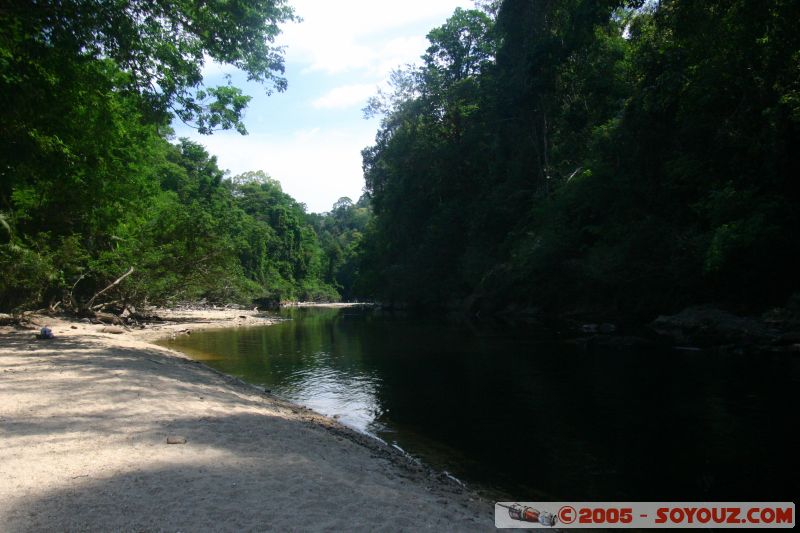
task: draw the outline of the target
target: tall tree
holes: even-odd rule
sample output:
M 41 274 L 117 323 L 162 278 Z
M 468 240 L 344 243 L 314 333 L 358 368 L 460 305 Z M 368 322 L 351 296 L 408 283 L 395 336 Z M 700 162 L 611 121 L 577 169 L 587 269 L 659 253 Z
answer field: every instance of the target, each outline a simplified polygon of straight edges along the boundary
M 429 35 L 432 41 L 424 68 L 395 75 L 396 91 L 378 107 L 387 113 L 374 145 L 363 152 L 366 184 L 373 201 L 375 220 L 363 243 L 361 275 L 381 298 L 416 303 L 458 302 L 496 310 L 505 306 L 592 310 L 638 317 L 702 301 L 716 301 L 751 310 L 782 303 L 800 287 L 793 270 L 800 248 L 794 228 L 799 223 L 798 160 L 790 150 L 798 141 L 798 38 L 790 24 L 800 16 L 800 4 L 790 0 L 719 2 L 664 1 L 506 0 L 488 10 L 498 16 L 489 32 L 478 29 L 481 16 L 460 12 Z M 475 62 L 460 58 L 466 50 L 475 50 Z M 478 47 L 483 33 L 493 42 Z
M 279 32 L 279 24 L 295 18 L 285 0 L 243 0 L 200 3 L 191 1 L 137 0 L 70 0 L 35 2 L 18 0 L 8 3 L 0 12 L 0 22 L 4 67 L 14 72 L 36 64 L 43 55 L 54 53 L 67 61 L 111 59 L 125 76 L 119 79 L 120 88 L 140 95 L 148 113 L 164 114 L 173 111 L 183 120 L 195 122 L 200 131 L 206 133 L 218 127 L 244 129 L 240 114 L 249 99 L 233 86 L 202 87 L 202 66 L 210 60 L 231 64 L 247 72 L 250 80 L 267 83 L 267 91 L 286 89 L 282 51 L 273 44 Z
M 176 254 L 185 243 L 187 257 L 202 259 L 200 243 L 189 244 L 185 215 L 193 213 L 198 237 L 207 235 L 209 245 L 225 232 L 219 218 L 221 172 L 205 153 L 185 143 L 177 152 L 167 144 L 168 122 L 174 114 L 206 134 L 217 128 L 235 128 L 244 133 L 241 114 L 248 99 L 235 86 L 203 87 L 202 66 L 210 60 L 233 64 L 267 86 L 267 91 L 284 89 L 282 50 L 273 45 L 279 24 L 294 17 L 284 0 L 261 0 L 205 3 L 156 1 L 68 0 L 35 2 L 11 1 L 0 6 L 0 210 L 9 229 L 10 242 L 0 244 L 0 270 L 18 273 L 0 287 L 0 306 L 7 308 L 27 303 L 62 299 L 63 290 L 78 296 L 117 278 L 135 260 L 142 264 L 136 275 L 126 279 L 126 285 L 146 278 L 155 284 L 159 277 L 147 275 L 167 264 L 168 244 L 164 255 L 148 247 L 165 245 L 151 230 L 158 225 L 167 235 L 183 235 L 174 241 Z M 230 247 L 222 246 L 206 258 L 218 266 L 231 257 Z M 155 289 L 151 283 L 150 296 L 171 294 L 173 289 Z M 196 273 L 216 271 L 201 261 L 196 263 Z M 145 214 L 156 217 L 156 224 L 148 224 Z M 193 288 L 186 294 L 196 294 L 197 283 L 186 283 Z M 139 299 L 149 295 L 141 288 Z

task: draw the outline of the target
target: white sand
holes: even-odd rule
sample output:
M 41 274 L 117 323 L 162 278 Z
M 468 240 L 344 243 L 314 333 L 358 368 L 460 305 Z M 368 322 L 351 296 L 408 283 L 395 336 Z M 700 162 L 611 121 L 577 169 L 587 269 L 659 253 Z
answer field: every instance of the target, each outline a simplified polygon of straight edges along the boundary
M 171 313 L 185 323 L 114 334 L 100 332 L 103 326 L 37 317 L 36 322 L 51 325 L 57 338 L 47 341 L 34 339 L 35 331 L 0 327 L 0 531 L 386 531 L 493 531 L 492 505 L 410 461 L 391 448 L 311 412 L 270 397 L 172 351 L 148 343 L 155 338 L 188 329 L 265 323 L 251 312 L 228 310 Z M 169 436 L 185 437 L 186 444 L 166 444 Z

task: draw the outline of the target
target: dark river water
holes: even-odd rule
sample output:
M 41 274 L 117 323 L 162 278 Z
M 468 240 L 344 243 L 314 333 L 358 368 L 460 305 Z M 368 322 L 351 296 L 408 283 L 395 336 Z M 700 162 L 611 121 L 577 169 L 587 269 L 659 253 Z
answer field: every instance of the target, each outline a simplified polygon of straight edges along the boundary
M 273 394 L 294 401 L 393 444 L 438 469 L 446 471 L 490 495 L 515 499 L 674 501 L 795 501 L 800 494 L 798 418 L 800 403 L 800 358 L 794 355 L 738 356 L 683 351 L 589 350 L 553 340 L 554 334 L 520 327 L 456 324 L 444 320 L 392 317 L 365 308 L 331 309 L 309 308 L 282 311 L 289 320 L 274 326 L 201 332 L 167 343 L 221 371 L 270 388 Z

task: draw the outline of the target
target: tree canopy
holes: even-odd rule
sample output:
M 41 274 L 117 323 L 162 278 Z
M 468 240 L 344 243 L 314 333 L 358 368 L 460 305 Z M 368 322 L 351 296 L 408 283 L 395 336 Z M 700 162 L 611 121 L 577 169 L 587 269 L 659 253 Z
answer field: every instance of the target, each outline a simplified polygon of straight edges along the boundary
M 373 145 L 363 150 L 365 196 L 339 199 L 326 214 L 310 214 L 263 171 L 229 177 L 201 145 L 173 138 L 168 123 L 175 116 L 204 132 L 232 128 L 245 132 L 241 114 L 249 98 L 234 86 L 204 87 L 203 64 L 211 60 L 233 64 L 270 90 L 284 90 L 282 51 L 273 44 L 281 24 L 295 17 L 284 0 L 197 2 L 67 0 L 58 2 L 7 2 L 0 10 L 0 271 L 0 307 L 6 309 L 45 304 L 79 307 L 133 266 L 136 270 L 114 290 L 113 298 L 128 303 L 192 299 L 366 299 L 494 312 L 527 309 L 647 316 L 695 303 L 716 302 L 747 311 L 779 305 L 800 291 L 795 267 L 800 253 L 798 159 L 794 153 L 800 121 L 800 38 L 793 25 L 800 17 L 800 4 L 794 1 L 503 0 L 479 2 L 477 9 L 460 9 L 428 35 L 429 45 L 419 65 L 396 70 L 389 89 L 371 99 L 365 113 L 383 117 Z
M 798 141 L 798 62 L 800 42 L 792 27 L 800 12 L 796 1 L 695 2 L 680 0 L 656 2 L 558 0 L 507 0 L 470 11 L 459 10 L 442 26 L 429 33 L 431 45 L 422 65 L 394 74 L 394 94 L 372 100 L 370 111 L 385 114 L 374 145 L 363 151 L 366 184 L 376 217 L 363 245 L 361 273 L 367 291 L 384 300 L 427 305 L 454 305 L 483 310 L 531 308 L 644 315 L 709 300 L 747 310 L 782 304 L 800 288 L 794 268 L 798 258 L 798 161 L 790 148 Z
M 221 2 L 103 1 L 70 0 L 58 2 L 12 2 L 0 8 L 0 266 L 0 309 L 11 309 L 41 304 L 81 309 L 90 303 L 119 306 L 202 298 L 224 301 L 253 299 L 337 299 L 336 289 L 321 280 L 322 252 L 303 206 L 281 192 L 279 184 L 261 172 L 229 179 L 203 147 L 187 140 L 174 141 L 168 126 L 173 114 L 207 134 L 218 127 L 244 130 L 240 115 L 248 99 L 235 87 L 204 88 L 202 84 L 202 64 L 211 60 L 232 64 L 246 71 L 250 79 L 266 83 L 267 91 L 284 89 L 282 50 L 273 46 L 280 24 L 293 18 L 293 12 L 283 0 L 262 0 Z M 93 295 L 134 266 L 135 271 L 101 301 L 94 302 Z
M 244 0 L 207 2 L 147 0 L 64 0 L 38 2 L 12 1 L 0 11 L 0 45 L 3 51 L 0 58 L 6 82 L 30 83 L 28 76 L 37 71 L 40 75 L 48 73 L 48 66 L 43 60 L 52 55 L 67 63 L 106 60 L 113 62 L 120 74 L 114 77 L 115 89 L 139 94 L 146 112 L 164 116 L 173 112 L 184 121 L 194 123 L 201 132 L 208 133 L 216 128 L 245 130 L 240 116 L 249 99 L 234 86 L 203 87 L 202 66 L 211 60 L 236 66 L 248 74 L 248 79 L 265 83 L 268 91 L 286 89 L 282 50 L 274 45 L 280 24 L 294 18 L 293 11 L 284 0 Z

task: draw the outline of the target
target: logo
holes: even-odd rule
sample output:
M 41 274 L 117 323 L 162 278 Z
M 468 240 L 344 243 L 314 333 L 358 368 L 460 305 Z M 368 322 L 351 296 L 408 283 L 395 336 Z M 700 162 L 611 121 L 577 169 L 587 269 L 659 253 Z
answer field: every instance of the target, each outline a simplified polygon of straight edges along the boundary
M 496 502 L 495 507 L 495 527 L 500 528 L 512 528 L 523 529 L 564 527 L 575 528 L 625 529 L 686 528 L 793 528 L 795 524 L 795 504 L 791 502 Z
M 509 518 L 514 521 L 523 522 L 530 524 L 535 524 L 547 527 L 554 527 L 558 521 L 558 517 L 552 513 L 545 511 L 541 511 L 535 508 L 517 503 L 498 502 L 496 505 L 507 510 Z

